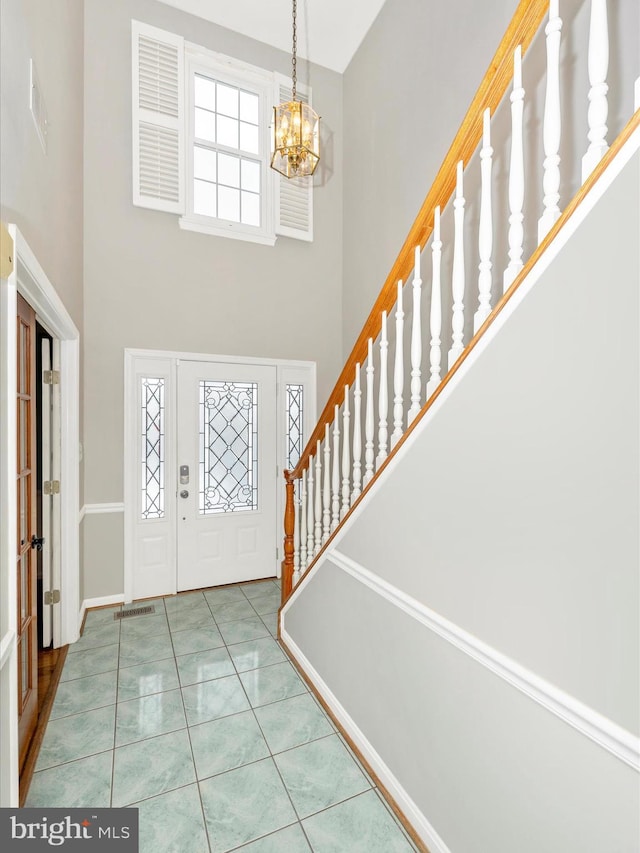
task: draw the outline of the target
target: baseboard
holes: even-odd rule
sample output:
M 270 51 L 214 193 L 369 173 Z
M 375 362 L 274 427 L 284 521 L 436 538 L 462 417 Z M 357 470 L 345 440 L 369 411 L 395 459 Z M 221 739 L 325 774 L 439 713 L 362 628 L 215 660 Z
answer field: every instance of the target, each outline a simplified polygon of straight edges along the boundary
M 429 853 L 451 853 L 448 847 L 388 767 L 307 658 L 281 624 L 280 637 L 290 656 L 307 677 L 310 682 L 324 701 L 339 725 L 346 733 L 365 763 L 369 766 L 406 820 L 424 844 Z
M 91 609 L 122 604 L 124 601 L 124 594 L 117 594 L 108 596 L 96 597 L 83 600 L 79 613 L 78 630 L 81 632 L 85 617 L 87 611 Z

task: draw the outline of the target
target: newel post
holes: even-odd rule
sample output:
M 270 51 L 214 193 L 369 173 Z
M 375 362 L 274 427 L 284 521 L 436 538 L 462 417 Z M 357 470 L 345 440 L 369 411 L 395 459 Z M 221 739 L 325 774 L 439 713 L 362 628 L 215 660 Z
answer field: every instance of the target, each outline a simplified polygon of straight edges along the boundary
M 284 519 L 284 559 L 282 563 L 282 574 L 281 585 L 282 605 L 286 602 L 292 591 L 293 585 L 294 559 L 294 543 L 295 509 L 294 501 L 295 483 L 292 472 L 285 470 L 284 474 L 286 486 L 286 497 Z

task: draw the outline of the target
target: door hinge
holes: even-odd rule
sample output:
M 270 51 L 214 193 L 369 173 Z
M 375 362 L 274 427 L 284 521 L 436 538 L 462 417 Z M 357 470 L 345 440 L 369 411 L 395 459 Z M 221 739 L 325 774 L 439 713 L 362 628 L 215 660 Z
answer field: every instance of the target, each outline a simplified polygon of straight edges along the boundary
M 48 591 L 44 592 L 44 605 L 51 605 L 59 603 L 61 598 L 59 589 Z
M 277 546 L 276 547 L 276 561 L 278 560 L 279 550 Z
M 60 384 L 60 372 L 57 370 L 44 370 L 43 373 L 43 380 L 44 384 L 52 385 L 56 385 Z
M 49 481 L 43 481 L 43 491 L 44 495 L 51 495 L 60 493 L 60 480 L 51 480 Z

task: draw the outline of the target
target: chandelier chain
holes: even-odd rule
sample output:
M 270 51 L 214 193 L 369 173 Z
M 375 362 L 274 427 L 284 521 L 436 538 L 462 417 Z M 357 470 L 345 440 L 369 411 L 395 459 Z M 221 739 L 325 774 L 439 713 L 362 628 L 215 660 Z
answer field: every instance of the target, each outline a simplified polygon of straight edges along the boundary
M 292 0 L 292 22 L 293 26 L 292 51 L 292 100 L 296 101 L 297 75 L 297 24 L 296 20 L 297 16 L 297 0 Z

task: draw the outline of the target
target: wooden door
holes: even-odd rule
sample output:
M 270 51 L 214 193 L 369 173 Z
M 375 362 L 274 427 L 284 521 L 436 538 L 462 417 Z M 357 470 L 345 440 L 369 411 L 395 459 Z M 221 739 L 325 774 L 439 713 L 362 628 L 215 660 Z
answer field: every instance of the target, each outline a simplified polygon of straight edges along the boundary
M 36 425 L 35 347 L 36 343 L 35 313 L 25 300 L 18 294 L 17 313 L 17 542 L 17 612 L 18 694 L 19 728 L 19 760 L 21 769 L 37 722 L 38 706 L 37 691 L 37 562 L 35 549 L 37 534 Z

